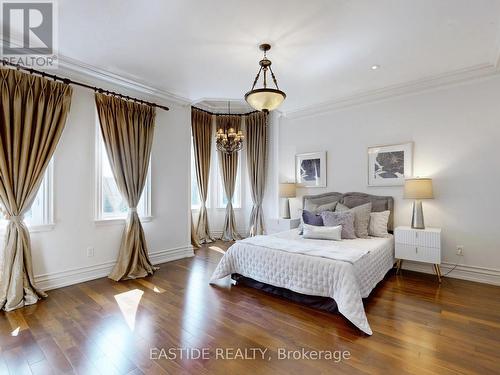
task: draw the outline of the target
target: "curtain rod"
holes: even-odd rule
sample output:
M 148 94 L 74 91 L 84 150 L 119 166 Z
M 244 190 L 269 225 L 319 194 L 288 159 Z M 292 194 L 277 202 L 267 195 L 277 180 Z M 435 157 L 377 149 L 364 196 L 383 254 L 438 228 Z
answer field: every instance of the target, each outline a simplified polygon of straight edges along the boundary
M 93 86 L 66 78 L 59 77 L 59 76 L 48 73 L 31 68 L 26 67 L 19 64 L 12 63 L 7 60 L 2 59 L 1 62 L 4 66 L 6 65 L 14 67 L 18 70 L 28 71 L 31 74 L 37 74 L 45 78 L 45 77 L 53 79 L 54 81 L 58 81 L 62 82 L 66 84 L 71 84 L 89 89 L 90 89 L 96 92 L 118 97 L 153 107 L 159 108 L 167 111 L 170 109 L 165 106 L 132 97 L 97 87 Z
M 192 108 L 209 114 L 211 115 L 220 116 L 246 116 L 251 114 L 261 112 L 257 110 L 245 113 L 219 113 L 211 112 L 209 111 L 198 107 L 192 106 Z

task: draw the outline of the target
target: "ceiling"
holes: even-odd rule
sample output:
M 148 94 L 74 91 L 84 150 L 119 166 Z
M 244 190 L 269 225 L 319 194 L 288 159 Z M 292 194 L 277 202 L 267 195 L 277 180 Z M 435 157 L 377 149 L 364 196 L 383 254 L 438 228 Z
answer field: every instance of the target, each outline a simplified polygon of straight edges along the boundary
M 59 51 L 60 55 L 196 102 L 202 99 L 242 98 L 253 82 L 262 55 L 257 46 L 262 42 L 271 42 L 272 48 L 269 55 L 280 86 L 288 95 L 282 108 L 286 111 L 312 106 L 332 100 L 476 66 L 497 63 L 500 43 L 500 1 L 496 0 L 299 0 L 248 1 L 222 0 L 201 1 L 187 0 L 106 0 L 59 0 Z M 378 70 L 370 69 L 373 64 L 381 65 Z

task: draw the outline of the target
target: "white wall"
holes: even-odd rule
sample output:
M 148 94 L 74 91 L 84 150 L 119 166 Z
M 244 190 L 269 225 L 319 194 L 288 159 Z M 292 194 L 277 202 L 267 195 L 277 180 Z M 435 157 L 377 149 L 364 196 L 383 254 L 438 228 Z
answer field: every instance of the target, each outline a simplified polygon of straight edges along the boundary
M 95 134 L 96 126 L 96 115 L 93 92 L 75 86 L 70 111 L 64 132 L 54 156 L 54 214 L 55 228 L 51 231 L 32 233 L 34 274 L 41 287 L 50 288 L 106 275 L 116 260 L 124 224 L 95 224 L 94 219 Z M 188 256 L 193 253 L 190 244 L 188 207 L 189 209 L 190 141 L 190 107 L 172 106 L 169 112 L 157 109 L 155 136 L 152 153 L 152 221 L 143 224 L 149 249 L 153 262 L 158 262 Z M 94 257 L 87 257 L 87 247 L 93 247 L 96 251 Z
M 434 182 L 435 199 L 423 202 L 426 225 L 443 228 L 443 261 L 452 264 L 459 263 L 475 267 L 474 271 L 490 273 L 500 276 L 500 192 L 500 77 L 466 84 L 349 108 L 302 118 L 283 118 L 280 125 L 278 148 L 280 181 L 294 180 L 294 157 L 296 153 L 327 150 L 328 187 L 323 189 L 299 189 L 300 194 L 313 194 L 328 191 L 357 191 L 380 195 L 392 195 L 395 199 L 395 220 L 397 225 L 409 225 L 411 216 L 411 201 L 402 199 L 402 187 L 367 187 L 367 147 L 371 146 L 414 141 L 414 175 L 432 177 Z M 456 245 L 465 245 L 463 259 L 456 256 Z

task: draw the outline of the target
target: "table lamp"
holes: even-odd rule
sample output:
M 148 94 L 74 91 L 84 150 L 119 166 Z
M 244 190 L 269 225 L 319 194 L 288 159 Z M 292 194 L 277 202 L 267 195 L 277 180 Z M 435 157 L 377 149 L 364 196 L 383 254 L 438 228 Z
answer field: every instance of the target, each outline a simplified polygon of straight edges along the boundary
M 282 204 L 281 217 L 285 219 L 289 219 L 291 217 L 290 213 L 290 209 L 289 198 L 292 198 L 296 196 L 296 187 L 295 183 L 280 183 L 279 190 L 279 195 L 281 199 L 282 197 Z
M 405 180 L 404 191 L 404 199 L 414 199 L 413 208 L 412 220 L 411 227 L 415 229 L 425 229 L 423 213 L 422 206 L 422 199 L 430 199 L 434 198 L 433 193 L 432 183 L 432 179 L 428 178 L 413 178 Z

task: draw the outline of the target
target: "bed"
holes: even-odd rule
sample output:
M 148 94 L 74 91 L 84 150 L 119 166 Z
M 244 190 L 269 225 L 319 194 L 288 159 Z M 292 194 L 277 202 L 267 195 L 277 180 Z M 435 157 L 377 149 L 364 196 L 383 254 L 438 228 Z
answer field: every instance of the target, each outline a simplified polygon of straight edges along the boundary
M 394 265 L 394 243 L 392 235 L 384 238 L 375 238 L 332 241 L 305 239 L 300 236 L 298 229 L 267 236 L 256 236 L 239 241 L 229 248 L 217 266 L 209 282 L 214 283 L 219 279 L 229 276 L 238 281 L 259 289 L 319 308 L 339 312 L 359 329 L 368 335 L 372 334 L 364 309 L 363 301 Z M 372 201 L 372 211 L 391 211 L 388 228 L 392 232 L 393 220 L 393 197 L 376 196 L 362 193 L 332 193 L 302 197 L 305 210 L 312 205 L 324 204 L 337 201 L 349 207 L 353 207 Z

